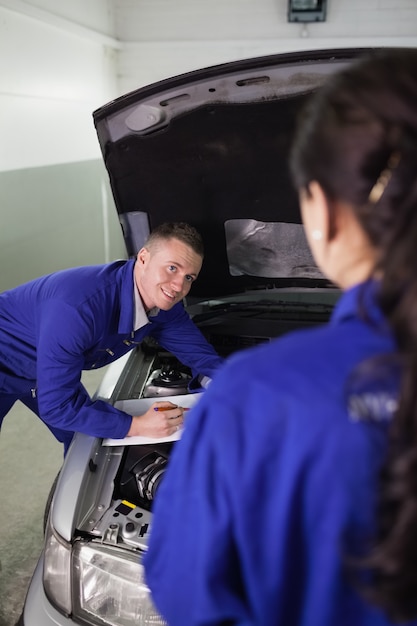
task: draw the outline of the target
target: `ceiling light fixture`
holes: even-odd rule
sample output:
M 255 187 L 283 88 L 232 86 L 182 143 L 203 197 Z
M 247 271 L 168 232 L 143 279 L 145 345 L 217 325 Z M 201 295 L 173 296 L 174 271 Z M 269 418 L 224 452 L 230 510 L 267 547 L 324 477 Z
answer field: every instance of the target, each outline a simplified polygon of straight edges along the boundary
M 326 20 L 326 16 L 327 0 L 288 0 L 288 22 L 322 22 Z

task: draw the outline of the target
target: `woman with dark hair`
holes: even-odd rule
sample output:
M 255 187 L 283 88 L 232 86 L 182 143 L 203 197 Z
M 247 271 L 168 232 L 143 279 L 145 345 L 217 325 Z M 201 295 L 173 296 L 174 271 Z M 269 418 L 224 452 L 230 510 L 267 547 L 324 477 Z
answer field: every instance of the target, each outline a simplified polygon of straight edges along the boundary
M 310 100 L 302 115 L 291 153 L 291 170 L 299 195 L 306 235 L 319 269 L 344 291 L 327 326 L 296 332 L 269 344 L 234 356 L 218 375 L 189 418 L 182 440 L 177 444 L 156 499 L 150 545 L 145 561 L 147 580 L 158 608 L 171 626 L 205 626 L 217 624 L 281 626 L 385 626 L 389 624 L 417 624 L 417 49 L 376 52 L 332 77 Z

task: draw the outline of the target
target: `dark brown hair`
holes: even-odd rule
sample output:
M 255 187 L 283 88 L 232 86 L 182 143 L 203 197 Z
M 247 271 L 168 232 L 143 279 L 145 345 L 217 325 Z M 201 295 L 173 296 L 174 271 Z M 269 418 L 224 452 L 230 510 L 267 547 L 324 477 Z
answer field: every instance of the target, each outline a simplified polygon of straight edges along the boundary
M 395 336 L 402 365 L 398 408 L 390 426 L 389 453 L 382 472 L 379 497 L 378 526 L 373 547 L 362 563 L 372 574 L 368 597 L 394 620 L 399 622 L 417 617 L 417 49 L 397 49 L 376 52 L 352 64 L 346 69 L 330 78 L 311 98 L 303 112 L 293 145 L 290 161 L 292 175 L 296 188 L 308 191 L 309 183 L 314 180 L 320 184 L 329 199 L 341 200 L 350 204 L 362 226 L 379 253 L 379 262 L 375 269 L 382 277 L 380 287 L 380 304 Z

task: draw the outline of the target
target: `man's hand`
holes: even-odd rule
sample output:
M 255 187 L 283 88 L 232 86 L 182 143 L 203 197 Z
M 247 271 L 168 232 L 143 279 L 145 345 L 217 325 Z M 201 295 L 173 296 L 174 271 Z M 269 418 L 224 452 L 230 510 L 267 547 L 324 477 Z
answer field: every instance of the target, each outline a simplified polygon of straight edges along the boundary
M 170 402 L 156 402 L 142 416 L 133 416 L 131 426 L 126 436 L 142 436 L 160 438 L 170 436 L 180 429 L 183 424 L 184 418 L 184 409 L 175 405 Z

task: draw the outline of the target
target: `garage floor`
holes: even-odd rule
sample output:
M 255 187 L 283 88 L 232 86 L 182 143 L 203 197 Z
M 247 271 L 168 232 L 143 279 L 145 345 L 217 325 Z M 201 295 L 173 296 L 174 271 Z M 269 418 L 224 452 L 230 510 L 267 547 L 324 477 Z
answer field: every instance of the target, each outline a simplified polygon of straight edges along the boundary
M 63 448 L 39 419 L 18 401 L 4 420 L 0 435 L 0 508 L 1 512 L 0 537 L 0 626 L 13 626 L 20 616 L 28 584 L 42 548 L 43 540 L 43 516 L 45 503 L 54 479 L 60 468 L 63 458 Z M 94 392 L 104 373 L 104 370 L 84 373 L 83 382 L 90 394 Z

